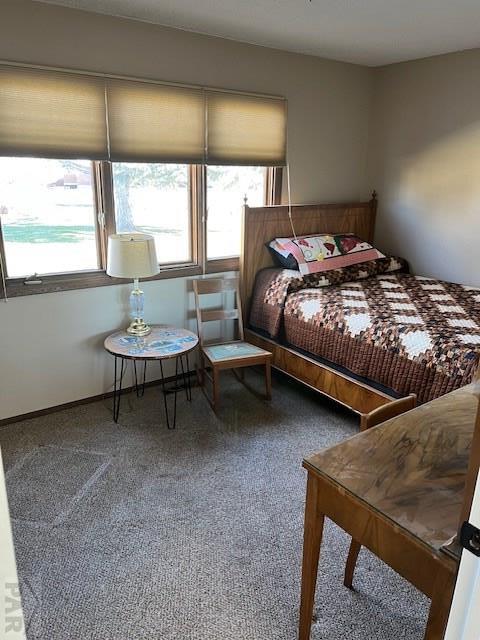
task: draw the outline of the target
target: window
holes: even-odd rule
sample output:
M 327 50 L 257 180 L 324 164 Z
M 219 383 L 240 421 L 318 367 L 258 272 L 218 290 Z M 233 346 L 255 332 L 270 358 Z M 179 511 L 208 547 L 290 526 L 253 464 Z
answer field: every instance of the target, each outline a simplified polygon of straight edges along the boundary
M 246 201 L 250 207 L 265 205 L 265 186 L 266 168 L 259 167 L 208 166 L 206 171 L 207 189 L 207 256 L 208 260 L 240 255 L 242 207 Z
M 140 231 L 154 235 L 158 259 L 161 264 L 183 263 L 192 261 L 192 231 L 190 209 L 190 185 L 188 165 L 170 164 L 112 163 L 113 177 L 115 219 L 117 232 Z
M 158 278 L 200 274 L 205 263 L 207 272 L 237 269 L 241 240 L 241 215 L 245 198 L 250 206 L 273 204 L 277 197 L 269 187 L 274 181 L 281 186 L 281 169 L 245 166 L 237 167 L 155 163 L 143 163 L 0 157 L 0 255 L 6 271 L 8 294 L 13 296 L 34 293 L 112 284 L 112 279 L 105 274 L 107 237 L 114 232 L 142 231 L 154 235 L 161 271 Z
M 95 223 L 96 218 L 92 166 L 90 161 L 81 161 L 2 157 L 0 161 L 0 208 L 6 271 L 9 277 L 29 276 L 35 273 L 43 274 L 94 269 L 99 268 Z
M 139 78 L 125 78 L 3 62 L 0 69 L 0 285 L 6 280 L 5 295 L 18 295 L 113 284 L 105 272 L 109 234 L 139 230 L 154 235 L 161 269 L 156 278 L 161 278 L 237 269 L 241 242 L 241 211 L 245 200 L 250 206 L 278 203 L 281 190 L 281 168 L 286 161 L 287 102 L 284 97 L 176 84 Z

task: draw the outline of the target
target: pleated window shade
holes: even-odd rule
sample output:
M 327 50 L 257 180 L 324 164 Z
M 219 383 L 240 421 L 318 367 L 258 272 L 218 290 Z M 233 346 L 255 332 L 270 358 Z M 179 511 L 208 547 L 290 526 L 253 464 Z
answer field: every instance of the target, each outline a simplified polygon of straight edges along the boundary
M 207 91 L 207 125 L 208 129 L 207 140 L 207 164 L 254 165 L 286 165 L 286 100 L 241 94 Z
M 0 64 L 0 155 L 141 162 L 162 162 L 276 166 L 286 164 L 286 99 L 268 97 L 199 88 L 194 88 L 130 79 L 121 79 L 73 72 L 11 66 Z
M 172 86 L 131 81 L 107 80 L 107 94 L 110 149 L 110 160 L 115 161 L 200 163 L 204 161 L 205 137 L 205 103 L 204 92 L 200 89 L 189 89 Z
M 108 154 L 104 85 L 103 78 L 52 71 L 46 71 L 0 66 L 0 155 L 6 155 L 57 158 L 107 159 Z

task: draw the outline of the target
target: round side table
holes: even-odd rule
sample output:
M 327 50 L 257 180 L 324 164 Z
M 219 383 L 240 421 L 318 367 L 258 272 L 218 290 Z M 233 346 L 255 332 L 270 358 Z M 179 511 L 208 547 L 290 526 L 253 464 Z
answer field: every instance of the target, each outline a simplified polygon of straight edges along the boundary
M 176 425 L 177 391 L 185 388 L 187 400 L 191 402 L 191 384 L 189 372 L 189 353 L 198 345 L 198 336 L 187 330 L 164 325 L 153 325 L 150 335 L 141 337 L 133 336 L 121 331 L 112 334 L 105 339 L 104 346 L 107 351 L 115 357 L 114 374 L 113 415 L 114 421 L 118 422 L 123 379 L 128 359 L 133 363 L 136 393 L 138 397 L 144 396 L 146 369 L 148 361 L 159 361 L 161 380 L 167 428 L 174 429 Z M 167 388 L 164 372 L 163 361 L 175 359 L 175 376 L 172 387 Z M 173 420 L 170 419 L 167 397 L 170 393 L 174 394 L 173 409 Z M 137 371 L 137 361 L 143 362 L 143 379 L 139 385 Z M 179 384 L 179 376 L 181 372 L 183 384 Z M 120 358 L 120 367 L 117 366 Z M 120 371 L 118 378 L 118 367 Z

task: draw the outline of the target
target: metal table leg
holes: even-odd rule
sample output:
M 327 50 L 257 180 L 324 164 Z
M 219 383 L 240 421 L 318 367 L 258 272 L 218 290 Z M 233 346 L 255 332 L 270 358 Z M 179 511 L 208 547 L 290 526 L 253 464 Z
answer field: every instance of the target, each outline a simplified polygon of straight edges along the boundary
M 137 364 L 136 360 L 133 360 L 134 373 L 136 394 L 138 398 L 143 397 L 145 390 L 146 371 L 147 363 L 146 359 L 143 362 L 143 378 L 141 386 L 139 388 L 137 373 Z
M 191 403 L 192 397 L 192 387 L 190 371 L 189 360 L 189 356 L 188 351 L 185 355 L 186 359 L 186 371 L 188 390 L 188 401 L 190 401 Z
M 177 382 L 178 378 L 178 374 L 179 356 L 175 358 L 176 365 L 175 366 L 175 376 L 174 385 L 171 389 L 167 389 L 166 386 L 165 380 L 162 360 L 159 360 L 160 366 L 161 378 L 162 392 L 164 400 L 164 407 L 166 420 L 168 429 L 175 429 L 176 425 L 177 403 L 177 396 L 178 386 Z M 173 422 L 170 421 L 167 397 L 168 393 L 174 393 Z
M 120 403 L 122 392 L 122 386 L 125 367 L 125 359 L 119 356 L 115 355 L 114 372 L 114 381 L 113 404 L 113 414 L 114 422 L 117 423 L 118 421 L 120 407 Z M 120 379 L 117 385 L 117 360 L 119 357 L 121 361 L 120 374 Z
M 185 389 L 187 401 L 191 402 L 191 382 L 189 368 L 189 363 L 188 352 L 185 356 L 186 363 L 184 367 L 183 359 L 183 355 L 179 355 L 181 365 L 181 369 L 184 389 Z

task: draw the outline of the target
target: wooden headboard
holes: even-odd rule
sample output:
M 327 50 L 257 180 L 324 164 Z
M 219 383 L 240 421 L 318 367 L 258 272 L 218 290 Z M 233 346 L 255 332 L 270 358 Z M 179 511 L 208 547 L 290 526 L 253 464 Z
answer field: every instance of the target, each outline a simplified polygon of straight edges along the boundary
M 256 274 L 260 269 L 274 265 L 273 257 L 264 245 L 276 237 L 289 237 L 293 236 L 289 218 L 287 205 L 260 207 L 250 207 L 245 204 L 243 216 L 242 247 L 240 263 L 241 294 L 244 314 L 248 317 L 250 301 Z M 373 238 L 377 204 L 376 193 L 373 192 L 371 201 L 361 202 L 330 204 L 292 205 L 292 217 L 296 235 L 304 235 L 318 233 L 354 233 L 360 237 L 371 242 Z

